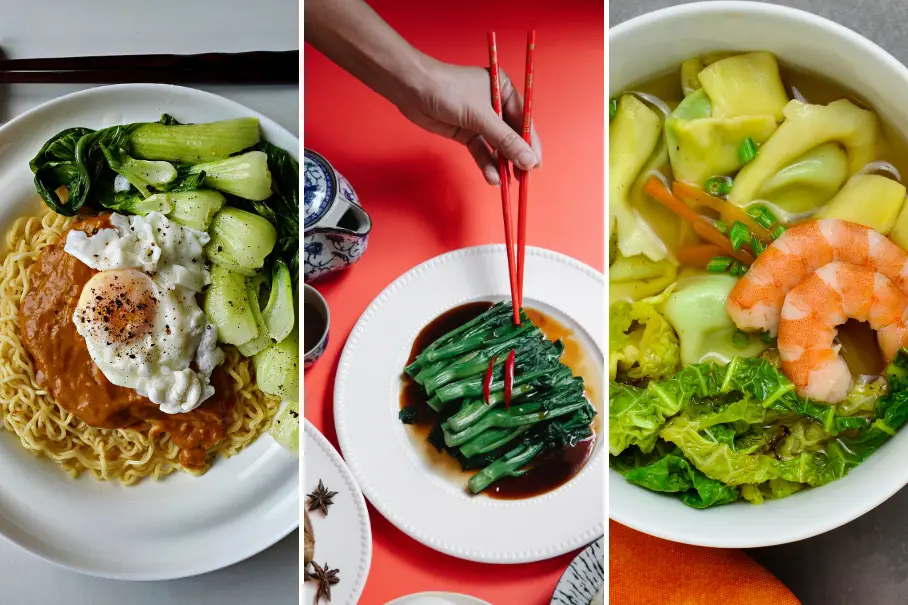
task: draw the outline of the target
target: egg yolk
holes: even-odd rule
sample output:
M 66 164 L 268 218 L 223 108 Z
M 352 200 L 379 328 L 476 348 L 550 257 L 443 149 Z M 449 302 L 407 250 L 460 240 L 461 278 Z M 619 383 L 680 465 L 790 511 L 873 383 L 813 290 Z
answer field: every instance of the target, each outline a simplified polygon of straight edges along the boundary
M 93 333 L 94 337 L 108 345 L 125 344 L 141 339 L 152 331 L 157 308 L 157 303 L 151 279 L 147 274 L 133 269 L 103 271 L 96 274 L 87 282 L 82 291 L 75 316 L 76 321 Z

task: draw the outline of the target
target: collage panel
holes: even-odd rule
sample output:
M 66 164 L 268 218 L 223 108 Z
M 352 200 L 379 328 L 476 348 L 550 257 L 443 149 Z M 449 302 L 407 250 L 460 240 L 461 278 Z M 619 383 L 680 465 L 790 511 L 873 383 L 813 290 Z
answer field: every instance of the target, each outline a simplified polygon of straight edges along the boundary
M 9 605 L 299 602 L 299 422 L 299 164 L 300 158 L 299 5 L 288 0 L 264 0 L 255 6 L 207 1 L 118 5 L 105 0 L 0 2 L 0 422 L 0 601 Z
M 685 603 L 887 604 L 906 602 L 904 538 L 897 529 L 908 493 L 903 423 L 908 419 L 908 330 L 906 168 L 907 116 L 900 96 L 908 83 L 908 50 L 900 33 L 908 14 L 901 2 L 697 2 L 612 0 L 609 4 L 609 468 L 609 601 L 616 604 Z
M 304 9 L 304 318 L 304 603 L 314 603 L 330 589 L 331 603 L 416 605 L 598 603 L 604 600 L 605 359 L 604 4 L 590 1 L 417 3 L 386 0 L 307 0 Z

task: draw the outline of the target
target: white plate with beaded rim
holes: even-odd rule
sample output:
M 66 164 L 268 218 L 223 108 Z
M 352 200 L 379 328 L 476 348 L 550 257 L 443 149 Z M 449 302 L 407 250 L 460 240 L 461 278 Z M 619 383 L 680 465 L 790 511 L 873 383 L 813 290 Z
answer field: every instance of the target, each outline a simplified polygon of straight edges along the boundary
M 591 604 L 593 599 L 604 586 L 604 565 L 603 561 L 604 549 L 604 538 L 601 537 L 575 557 L 560 579 L 553 594 L 550 605 L 580 605 Z
M 419 452 L 408 429 L 398 419 L 402 372 L 414 341 L 421 329 L 447 310 L 469 302 L 502 299 L 510 294 L 504 245 L 489 245 L 462 249 L 436 257 L 412 269 L 388 286 L 362 314 L 345 345 L 335 381 L 335 422 L 343 455 L 368 500 L 395 526 L 424 545 L 458 558 L 485 563 L 521 563 L 549 559 L 587 544 L 604 532 L 603 506 L 605 451 L 599 438 L 585 466 L 565 484 L 545 494 L 521 500 L 499 500 L 466 494 L 463 475 L 447 477 L 437 472 Z M 541 248 L 527 247 L 523 306 L 540 309 L 572 330 L 586 352 L 591 369 L 602 379 L 605 324 L 604 275 L 572 258 Z M 594 401 L 598 414 L 594 423 L 598 433 L 604 425 L 602 401 Z
M 331 605 L 356 605 L 364 588 L 370 567 L 372 554 L 372 538 L 370 521 L 364 498 L 353 476 L 341 457 L 332 445 L 316 428 L 306 421 L 304 429 L 303 458 L 305 484 L 302 491 L 308 494 L 315 490 L 320 479 L 327 490 L 337 492 L 326 516 L 319 509 L 308 513 L 315 541 L 313 560 L 320 565 L 328 564 L 331 569 L 338 569 L 339 582 L 331 587 Z M 317 582 L 303 582 L 304 603 L 313 603 L 317 590 Z M 304 504 L 308 510 L 308 498 Z
M 100 577 L 128 580 L 160 580 L 191 576 L 226 567 L 263 551 L 299 526 L 299 460 L 264 434 L 234 457 L 218 459 L 201 478 L 179 472 L 158 481 L 148 479 L 129 487 L 98 481 L 86 473 L 74 480 L 48 459 L 31 455 L 11 432 L 0 429 L 0 535 L 29 552 L 67 569 Z M 239 104 L 213 94 L 184 87 L 156 84 L 128 84 L 93 88 L 55 99 L 19 116 L 0 128 L 0 193 L 0 232 L 5 234 L 16 218 L 40 208 L 28 163 L 47 139 L 66 128 L 77 126 L 98 128 L 125 123 L 157 120 L 165 112 L 184 122 L 204 122 L 251 116 L 258 117 L 264 138 L 299 158 L 299 140 L 267 117 Z

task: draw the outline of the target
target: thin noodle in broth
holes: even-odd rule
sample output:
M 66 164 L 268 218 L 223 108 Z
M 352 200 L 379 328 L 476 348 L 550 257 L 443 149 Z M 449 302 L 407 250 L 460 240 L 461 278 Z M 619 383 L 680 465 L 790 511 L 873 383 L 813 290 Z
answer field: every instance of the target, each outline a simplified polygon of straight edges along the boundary
M 197 475 L 205 471 L 187 469 L 179 464 L 180 450 L 166 433 L 152 437 L 148 425 L 116 429 L 102 429 L 91 427 L 60 407 L 37 383 L 32 362 L 21 341 L 19 322 L 19 307 L 29 288 L 29 267 L 37 260 L 42 249 L 58 240 L 73 220 L 44 208 L 39 214 L 18 219 L 7 234 L 5 243 L 9 252 L 0 265 L 0 408 L 4 428 L 18 435 L 23 447 L 37 455 L 41 454 L 54 461 L 73 477 L 88 469 L 98 480 L 115 480 L 129 486 L 146 477 L 158 479 L 179 469 Z M 235 405 L 226 438 L 213 449 L 214 453 L 227 457 L 235 455 L 267 429 L 280 404 L 280 399 L 263 393 L 254 383 L 251 360 L 242 358 L 234 348 L 226 346 L 224 367 L 233 384 Z

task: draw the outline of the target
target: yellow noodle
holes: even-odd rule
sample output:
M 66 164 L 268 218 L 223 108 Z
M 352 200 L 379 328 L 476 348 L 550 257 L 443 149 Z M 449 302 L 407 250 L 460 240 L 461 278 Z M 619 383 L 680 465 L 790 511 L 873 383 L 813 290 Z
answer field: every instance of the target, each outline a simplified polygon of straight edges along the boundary
M 18 317 L 20 304 L 29 288 L 28 268 L 37 260 L 40 250 L 58 240 L 72 220 L 45 209 L 39 215 L 20 218 L 6 235 L 6 248 L 9 252 L 0 265 L 0 411 L 4 428 L 18 435 L 23 447 L 37 455 L 47 456 L 73 477 L 86 470 L 99 480 L 117 480 L 127 486 L 147 477 L 157 480 L 178 469 L 200 476 L 205 472 L 186 469 L 179 464 L 179 449 L 166 433 L 150 439 L 148 426 L 138 425 L 134 428 L 102 429 L 91 427 L 63 409 L 37 384 L 31 359 L 21 341 Z M 278 398 L 264 394 L 255 385 L 250 360 L 243 358 L 233 347 L 225 348 L 225 367 L 233 384 L 236 396 L 234 413 L 225 438 L 209 455 L 209 464 L 218 454 L 228 457 L 238 453 L 268 428 L 280 402 Z

